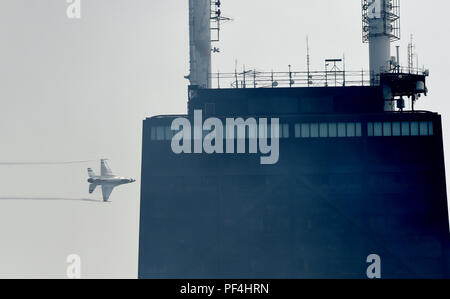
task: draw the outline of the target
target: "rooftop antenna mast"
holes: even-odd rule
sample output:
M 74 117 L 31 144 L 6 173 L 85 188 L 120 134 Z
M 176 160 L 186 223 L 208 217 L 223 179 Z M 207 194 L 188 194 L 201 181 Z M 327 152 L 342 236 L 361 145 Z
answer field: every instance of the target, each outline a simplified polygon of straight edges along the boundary
M 380 74 L 389 72 L 391 61 L 391 42 L 395 41 L 400 39 L 400 0 L 362 0 L 363 24 L 363 42 L 369 43 L 369 47 L 371 82 L 372 85 L 379 85 Z M 387 103 L 386 110 L 391 111 L 395 109 L 390 103 Z
M 310 53 L 309 42 L 309 38 L 310 37 L 306 36 L 307 55 L 307 85 L 309 88 L 311 83 L 310 68 Z
M 418 56 L 415 52 L 414 38 L 412 34 L 411 34 L 410 38 L 410 42 L 408 45 L 408 69 L 409 73 L 413 73 L 414 71 L 414 57 L 415 59 L 416 57 L 417 61 L 416 67 L 418 68 Z
M 220 38 L 221 22 L 232 20 L 222 16 L 220 0 L 189 0 L 189 22 L 190 44 L 190 74 L 186 78 L 190 80 L 190 85 L 200 88 L 211 88 L 211 76 L 212 54 L 220 52 L 220 49 L 216 47 L 212 48 L 212 42 L 217 42 Z
M 190 44 L 190 73 L 186 78 L 190 80 L 190 85 L 199 87 L 200 88 L 211 88 L 211 80 L 210 76 L 211 70 L 211 9 L 211 5 L 210 0 L 189 0 L 189 22 Z

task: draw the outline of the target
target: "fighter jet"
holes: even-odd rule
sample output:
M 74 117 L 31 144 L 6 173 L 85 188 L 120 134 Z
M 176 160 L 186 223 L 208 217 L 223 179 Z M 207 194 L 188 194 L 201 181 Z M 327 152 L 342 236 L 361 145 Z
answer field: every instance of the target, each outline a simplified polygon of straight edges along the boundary
M 89 188 L 89 193 L 92 194 L 95 190 L 97 186 L 101 186 L 102 190 L 103 197 L 103 201 L 107 202 L 114 188 L 118 186 L 135 182 L 135 180 L 131 178 L 126 178 L 117 176 L 113 174 L 105 159 L 101 159 L 101 175 L 97 176 L 91 168 L 88 168 L 88 173 L 89 177 L 88 182 L 90 183 Z

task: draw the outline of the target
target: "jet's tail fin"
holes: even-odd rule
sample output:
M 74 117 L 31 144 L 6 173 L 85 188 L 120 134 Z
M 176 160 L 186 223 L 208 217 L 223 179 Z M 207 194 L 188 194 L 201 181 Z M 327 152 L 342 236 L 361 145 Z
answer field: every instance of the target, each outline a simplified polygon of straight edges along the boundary
M 98 185 L 96 184 L 90 184 L 89 187 L 89 193 L 92 194 L 95 190 Z
M 114 176 L 113 172 L 112 172 L 110 167 L 109 166 L 107 162 L 109 160 L 105 159 L 102 159 L 101 162 L 101 176 L 110 177 Z
M 95 177 L 96 176 L 94 172 L 91 168 L 88 168 L 88 174 L 90 178 Z

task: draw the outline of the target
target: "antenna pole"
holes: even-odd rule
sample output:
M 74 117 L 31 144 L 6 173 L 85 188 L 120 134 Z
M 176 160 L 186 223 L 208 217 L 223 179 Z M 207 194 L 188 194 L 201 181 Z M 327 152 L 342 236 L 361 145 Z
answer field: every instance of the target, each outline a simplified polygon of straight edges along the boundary
M 309 42 L 309 38 L 307 35 L 306 39 L 307 51 L 307 86 L 310 87 L 310 55 Z
M 292 76 L 291 65 L 287 66 L 289 67 L 289 87 L 291 88 L 293 84 Z
M 343 84 L 344 88 L 346 84 L 346 65 L 345 56 L 345 52 L 343 55 Z
M 240 88 L 239 87 L 238 77 L 237 70 L 237 58 L 235 61 L 235 81 L 236 89 Z
M 243 87 L 245 90 L 246 86 L 246 73 L 245 64 L 243 67 Z
M 218 69 L 217 76 L 218 89 L 220 89 L 220 72 Z

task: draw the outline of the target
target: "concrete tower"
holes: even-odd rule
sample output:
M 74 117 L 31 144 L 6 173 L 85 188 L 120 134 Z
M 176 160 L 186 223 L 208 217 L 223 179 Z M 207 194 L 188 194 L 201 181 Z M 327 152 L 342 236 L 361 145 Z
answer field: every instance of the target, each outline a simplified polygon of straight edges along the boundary
M 400 11 L 400 0 L 362 0 L 363 16 L 363 41 L 369 43 L 370 68 L 372 85 L 379 85 L 380 73 L 388 73 L 391 69 L 391 42 L 400 39 Z M 386 107 L 386 110 L 394 110 L 394 107 Z M 389 102 L 388 106 L 392 104 Z
M 197 86 L 201 88 L 211 88 L 211 82 L 209 74 L 211 73 L 211 4 L 210 0 L 189 0 L 189 19 L 190 41 L 190 75 L 187 77 L 190 81 L 190 86 Z

